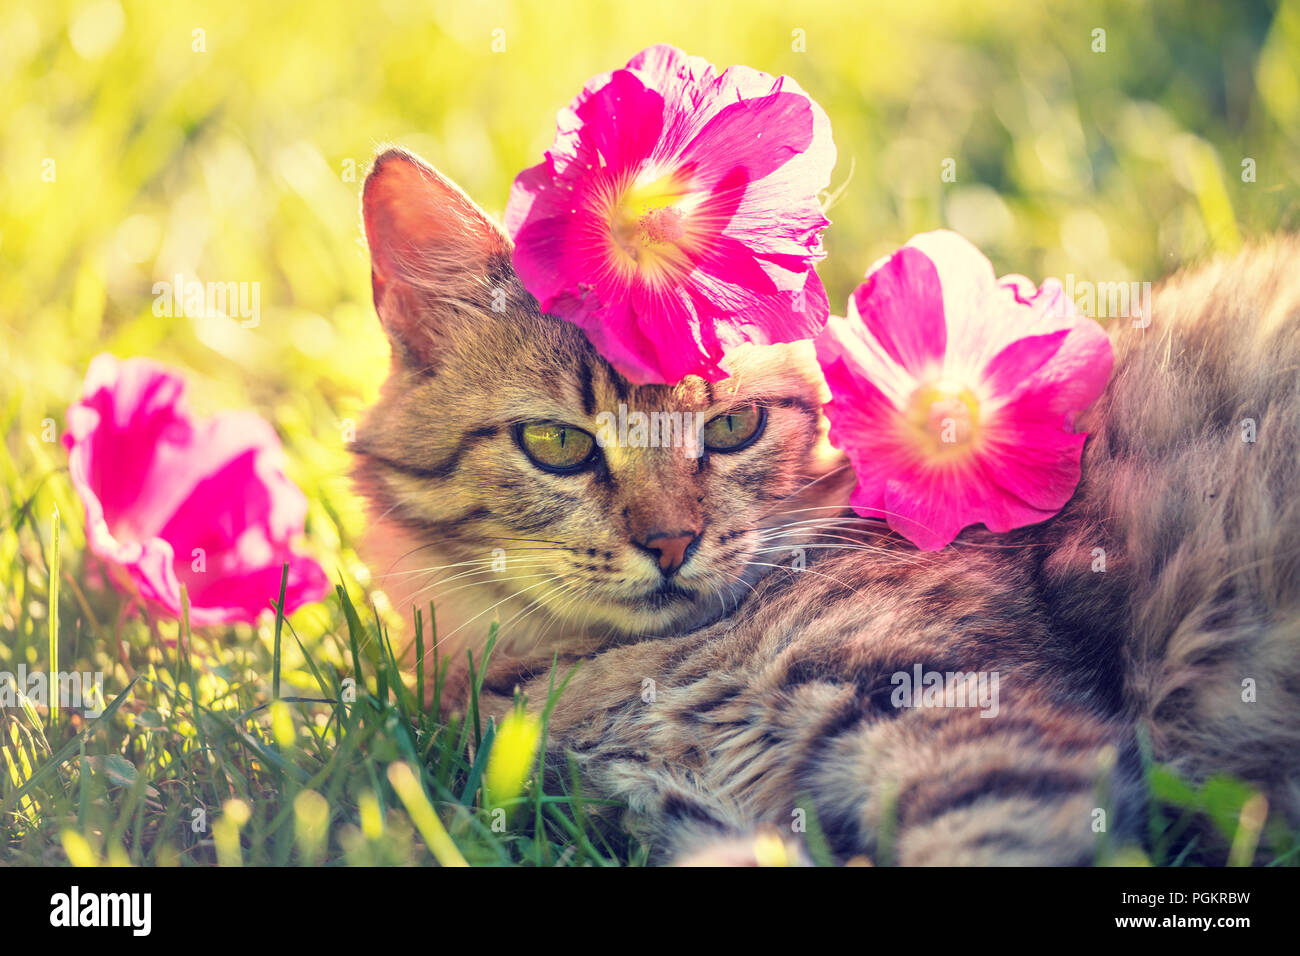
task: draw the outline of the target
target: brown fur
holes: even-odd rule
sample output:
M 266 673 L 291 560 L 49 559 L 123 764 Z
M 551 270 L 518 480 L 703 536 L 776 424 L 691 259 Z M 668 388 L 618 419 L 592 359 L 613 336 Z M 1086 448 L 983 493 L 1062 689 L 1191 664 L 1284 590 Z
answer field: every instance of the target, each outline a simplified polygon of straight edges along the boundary
M 1300 317 L 1296 309 L 1300 255 L 1289 241 L 1171 282 L 1157 298 L 1150 328 L 1116 328 L 1117 371 L 1105 398 L 1085 417 L 1084 483 L 1061 516 L 1004 537 L 973 528 L 940 553 L 923 554 L 844 508 L 852 478 L 825 439 L 821 382 L 806 346 L 750 348 L 724 383 L 633 387 L 597 356 L 574 326 L 543 315 L 511 273 L 506 238 L 452 186 L 405 154 L 387 152 L 367 183 L 366 225 L 374 259 L 377 309 L 394 342 L 394 371 L 357 444 L 359 486 L 375 505 L 374 571 L 400 604 L 437 600 L 440 633 L 452 650 L 481 639 L 498 616 L 506 655 L 488 673 L 488 706 L 503 710 L 519 687 L 535 707 L 546 702 L 552 653 L 577 670 L 550 717 L 551 748 L 576 755 L 590 794 L 622 800 L 661 859 L 698 855 L 701 841 L 725 841 L 767 825 L 783 830 L 809 811 L 839 860 L 862 856 L 908 863 L 1087 863 L 1102 849 L 1142 837 L 1137 732 L 1148 735 L 1155 754 L 1195 780 L 1226 770 L 1261 787 L 1277 812 L 1300 821 L 1300 484 L 1295 461 L 1300 422 Z M 511 440 L 511 423 L 549 418 L 589 428 L 592 414 L 615 407 L 716 412 L 749 399 L 768 407 L 768 430 L 750 450 L 693 461 L 676 449 L 606 449 L 601 467 L 580 475 L 550 475 L 532 466 Z M 891 678 L 920 664 L 928 671 L 1000 674 L 998 716 L 967 708 L 897 708 Z M 629 543 L 649 527 L 704 526 L 700 548 L 679 573 L 693 600 L 639 600 L 659 580 L 655 564 Z M 1255 418 L 1259 441 L 1242 443 L 1240 421 Z M 1243 679 L 1257 682 L 1258 702 L 1243 701 Z

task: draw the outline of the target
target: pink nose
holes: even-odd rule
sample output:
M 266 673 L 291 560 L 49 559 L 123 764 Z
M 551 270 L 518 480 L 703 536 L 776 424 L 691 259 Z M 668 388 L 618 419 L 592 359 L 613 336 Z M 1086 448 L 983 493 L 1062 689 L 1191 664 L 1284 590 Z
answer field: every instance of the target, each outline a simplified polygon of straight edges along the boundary
M 671 577 L 689 557 L 689 551 L 699 538 L 699 534 L 694 532 L 663 534 L 653 535 L 642 541 L 632 542 L 655 557 L 662 573 L 666 577 Z

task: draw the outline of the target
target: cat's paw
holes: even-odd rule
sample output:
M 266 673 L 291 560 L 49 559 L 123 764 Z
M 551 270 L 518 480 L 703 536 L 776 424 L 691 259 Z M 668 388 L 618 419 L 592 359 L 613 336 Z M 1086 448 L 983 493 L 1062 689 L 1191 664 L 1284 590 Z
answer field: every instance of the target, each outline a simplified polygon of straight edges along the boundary
M 512 658 L 502 655 L 494 655 L 485 674 L 480 675 L 477 696 L 479 713 L 482 720 L 491 717 L 499 721 L 515 707 L 516 691 L 523 689 L 531 679 L 548 673 L 552 663 L 552 659 L 532 658 L 528 659 Z M 469 712 L 471 704 L 470 673 L 464 665 L 449 669 L 440 690 L 442 716 L 448 719 L 454 716 L 462 718 Z M 426 706 L 432 706 L 433 689 L 430 685 L 426 690 Z
M 795 866 L 811 866 L 812 862 L 802 844 L 792 837 L 784 836 L 774 828 L 761 828 L 748 834 L 710 837 L 698 841 L 675 856 L 672 861 L 673 866 L 740 867 Z

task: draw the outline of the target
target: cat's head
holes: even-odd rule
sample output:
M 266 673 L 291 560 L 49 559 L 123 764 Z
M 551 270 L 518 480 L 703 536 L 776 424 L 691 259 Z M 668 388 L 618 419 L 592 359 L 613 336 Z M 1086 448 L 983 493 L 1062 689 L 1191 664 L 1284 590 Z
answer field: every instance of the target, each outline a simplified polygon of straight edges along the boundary
M 731 378 L 712 384 L 693 376 L 674 386 L 634 386 L 600 357 L 577 326 L 542 313 L 512 271 L 510 239 L 458 188 L 412 155 L 391 149 L 378 157 L 364 187 L 363 212 L 372 265 L 375 307 L 392 344 L 392 371 L 354 446 L 359 486 L 373 505 L 369 555 L 377 580 L 401 606 L 438 604 L 439 638 L 458 628 L 471 641 L 499 618 L 502 639 L 527 648 L 530 641 L 572 650 L 605 640 L 683 631 L 729 614 L 771 567 L 790 563 L 796 542 L 771 530 L 794 521 L 831 517 L 846 501 L 852 474 L 825 440 L 824 387 L 810 343 L 745 348 L 729 362 Z

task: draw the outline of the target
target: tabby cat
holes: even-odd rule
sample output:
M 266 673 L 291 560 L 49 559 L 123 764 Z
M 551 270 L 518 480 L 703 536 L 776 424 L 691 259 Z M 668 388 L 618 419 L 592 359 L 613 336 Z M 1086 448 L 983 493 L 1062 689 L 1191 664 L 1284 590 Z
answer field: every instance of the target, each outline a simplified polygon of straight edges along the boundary
M 392 373 L 355 444 L 357 485 L 373 505 L 370 566 L 402 612 L 436 601 L 440 651 L 462 660 L 500 620 L 500 644 L 484 690 L 489 707 L 504 712 L 519 690 L 534 709 L 546 703 L 554 655 L 572 679 L 551 714 L 549 748 L 577 759 L 587 794 L 624 802 L 630 827 L 666 862 L 754 844 L 747 836 L 770 826 L 796 845 L 810 820 L 834 858 L 921 864 L 1083 864 L 1146 835 L 1140 744 L 1193 781 L 1227 771 L 1261 788 L 1272 810 L 1295 824 L 1300 812 L 1300 247 L 1282 240 L 1166 283 L 1145 320 L 1114 325 L 1115 373 L 1104 397 L 1078 424 L 1089 433 L 1080 488 L 1059 517 L 1006 536 L 971 528 L 943 551 L 922 554 L 878 522 L 858 518 L 845 506 L 855 479 L 827 438 L 819 407 L 827 397 L 809 343 L 742 349 L 722 383 L 689 378 L 677 386 L 633 386 L 596 353 L 577 326 L 543 314 L 512 272 L 509 238 L 456 187 L 411 154 L 391 149 L 378 157 L 363 190 L 376 310 L 392 343 Z M 688 412 L 705 422 L 702 452 L 596 438 L 600 415 Z M 909 706 L 902 675 L 974 675 L 962 686 L 990 706 Z

